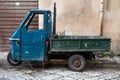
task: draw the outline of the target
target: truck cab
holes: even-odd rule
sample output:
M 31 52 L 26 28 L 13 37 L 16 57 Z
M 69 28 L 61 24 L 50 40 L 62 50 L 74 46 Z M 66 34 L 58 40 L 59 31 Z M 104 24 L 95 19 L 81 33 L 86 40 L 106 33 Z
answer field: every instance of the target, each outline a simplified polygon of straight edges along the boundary
M 27 14 L 24 19 L 20 25 L 10 37 L 10 51 L 9 56 L 11 56 L 12 60 L 15 60 L 16 62 L 16 64 L 13 63 L 15 62 L 9 62 L 13 65 L 18 65 L 19 63 L 19 62 L 24 61 L 43 61 L 45 53 L 45 47 L 46 47 L 45 43 L 48 41 L 49 41 L 51 33 L 51 12 L 48 10 L 29 10 Z M 35 15 L 39 15 L 38 14 L 43 16 L 43 25 L 42 29 L 33 30 L 29 30 L 29 27 L 32 20 L 35 16 Z M 18 64 L 17 62 L 18 61 Z

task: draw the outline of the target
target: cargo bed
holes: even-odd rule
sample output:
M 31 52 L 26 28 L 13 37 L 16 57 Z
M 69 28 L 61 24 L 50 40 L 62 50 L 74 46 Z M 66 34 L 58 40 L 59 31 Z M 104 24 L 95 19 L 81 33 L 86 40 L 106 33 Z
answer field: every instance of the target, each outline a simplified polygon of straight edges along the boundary
M 111 40 L 110 38 L 106 38 L 101 36 L 59 36 L 55 38 L 51 38 L 50 43 L 50 51 L 54 52 L 55 50 L 55 52 L 60 51 L 108 51 L 110 50 L 110 46 Z

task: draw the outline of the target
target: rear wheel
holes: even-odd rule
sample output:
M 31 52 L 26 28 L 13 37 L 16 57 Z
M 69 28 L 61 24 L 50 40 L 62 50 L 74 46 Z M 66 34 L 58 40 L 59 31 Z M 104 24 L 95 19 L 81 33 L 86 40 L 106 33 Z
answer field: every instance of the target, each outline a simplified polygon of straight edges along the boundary
M 7 58 L 8 63 L 13 66 L 19 66 L 22 62 L 17 60 L 13 60 L 11 54 L 11 52 L 9 52 Z
M 84 57 L 80 55 L 76 54 L 74 55 L 72 55 L 68 60 L 68 65 L 71 70 L 75 71 L 79 71 L 83 70 L 84 66 L 85 68 L 86 62 L 86 61 Z

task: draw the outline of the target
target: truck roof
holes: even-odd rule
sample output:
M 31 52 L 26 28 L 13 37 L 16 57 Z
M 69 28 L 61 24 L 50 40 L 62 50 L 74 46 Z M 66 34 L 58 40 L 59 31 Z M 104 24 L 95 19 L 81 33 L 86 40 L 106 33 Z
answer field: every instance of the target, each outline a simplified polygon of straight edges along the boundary
M 45 10 L 35 9 L 31 9 L 27 11 L 35 13 L 40 13 L 51 12 L 50 10 Z

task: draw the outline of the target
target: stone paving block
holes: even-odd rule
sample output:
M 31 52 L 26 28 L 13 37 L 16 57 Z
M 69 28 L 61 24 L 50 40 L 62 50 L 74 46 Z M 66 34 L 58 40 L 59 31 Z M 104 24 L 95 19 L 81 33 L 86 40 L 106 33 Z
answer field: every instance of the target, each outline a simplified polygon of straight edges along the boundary
M 74 78 L 72 78 L 65 76 L 67 77 L 61 77 L 54 80 L 74 80 Z
M 38 78 L 43 77 L 51 74 L 42 72 L 41 74 L 41 72 L 37 72 L 35 73 L 30 74 L 37 79 Z
M 119 75 L 119 74 L 112 73 L 109 73 L 105 74 L 98 76 L 100 79 L 106 79 L 104 80 L 108 79 L 106 80 L 111 79 L 112 79 L 120 76 Z
M 54 73 L 62 76 L 68 76 L 74 74 L 80 73 L 80 72 L 68 71 L 61 71 L 56 73 Z
M 99 78 L 98 80 L 105 80 L 107 79 L 103 79 Z
M 10 80 L 7 78 L 0 78 L 0 80 Z
M 113 80 L 120 80 L 120 77 L 116 77 L 118 78 L 112 79 Z
M 120 75 L 120 71 L 115 71 L 117 72 L 113 72 Z
M 102 72 L 90 71 L 86 71 L 88 72 L 84 72 L 82 73 L 87 74 L 93 76 L 98 76 L 104 74 Z
M 51 74 L 59 72 L 64 71 L 61 67 L 60 69 L 54 68 L 55 69 L 52 68 L 50 69 L 45 69 L 44 72 L 51 73 Z
M 97 77 L 93 77 L 89 78 L 85 78 L 84 80 L 99 80 L 99 78 Z
M 92 76 L 87 74 L 82 73 L 78 73 L 76 74 L 68 75 L 72 78 L 82 80 L 86 78 L 88 78 Z
M 41 77 L 42 80 L 56 80 L 62 76 L 56 75 L 49 75 Z

